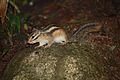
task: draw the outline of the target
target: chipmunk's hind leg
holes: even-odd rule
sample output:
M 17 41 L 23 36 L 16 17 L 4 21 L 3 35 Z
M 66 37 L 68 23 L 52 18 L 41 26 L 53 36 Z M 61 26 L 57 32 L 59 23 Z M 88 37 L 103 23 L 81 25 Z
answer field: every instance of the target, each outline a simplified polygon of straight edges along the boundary
M 64 45 L 68 42 L 66 40 L 62 40 L 60 43 L 60 45 Z

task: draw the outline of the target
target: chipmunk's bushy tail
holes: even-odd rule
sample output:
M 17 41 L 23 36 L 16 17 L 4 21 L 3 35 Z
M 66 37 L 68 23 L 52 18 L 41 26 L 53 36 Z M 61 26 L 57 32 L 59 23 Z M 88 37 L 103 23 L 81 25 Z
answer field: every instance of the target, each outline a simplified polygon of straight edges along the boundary
M 77 29 L 77 30 L 72 33 L 70 37 L 70 41 L 73 41 L 74 39 L 79 33 L 80 32 L 85 29 L 91 27 L 96 26 L 98 24 L 95 22 L 91 22 L 93 23 L 89 23 L 85 24 Z

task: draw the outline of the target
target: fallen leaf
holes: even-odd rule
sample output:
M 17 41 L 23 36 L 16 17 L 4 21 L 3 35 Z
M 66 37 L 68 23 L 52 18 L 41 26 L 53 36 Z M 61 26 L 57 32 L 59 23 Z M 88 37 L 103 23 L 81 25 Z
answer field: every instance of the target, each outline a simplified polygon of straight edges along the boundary
M 0 16 L 2 24 L 3 24 L 6 16 L 7 8 L 8 4 L 7 0 L 0 0 Z

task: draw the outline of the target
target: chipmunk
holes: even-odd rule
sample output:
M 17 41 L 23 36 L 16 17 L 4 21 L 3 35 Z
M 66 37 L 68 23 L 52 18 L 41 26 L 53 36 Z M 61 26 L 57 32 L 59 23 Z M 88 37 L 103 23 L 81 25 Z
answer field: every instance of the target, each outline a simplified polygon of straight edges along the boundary
M 59 44 L 63 45 L 71 41 L 69 40 L 71 39 L 68 39 L 68 36 L 64 29 L 63 29 L 59 27 L 54 26 L 52 27 L 47 30 L 43 31 L 37 30 L 29 37 L 28 42 L 29 44 L 33 44 L 39 42 L 39 46 L 38 46 L 35 48 L 42 47 L 44 46 L 45 48 L 49 47 L 54 43 L 61 43 Z M 101 27 L 102 26 L 97 23 L 89 23 L 87 24 L 86 24 L 82 26 L 77 30 L 76 30 L 74 34 L 73 32 L 73 34 L 70 38 L 73 37 L 79 33 L 79 32 L 88 27 L 94 27 L 94 29 L 92 29 L 88 32 L 96 32 L 100 30 Z
M 27 43 L 32 44 L 39 42 L 39 46 L 38 46 L 34 48 L 43 47 L 44 45 L 45 48 L 49 47 L 54 43 L 59 43 L 63 45 L 66 44 L 68 39 L 66 33 L 62 28 L 58 27 L 54 27 L 56 26 L 52 27 L 45 31 L 36 30 L 29 38 Z

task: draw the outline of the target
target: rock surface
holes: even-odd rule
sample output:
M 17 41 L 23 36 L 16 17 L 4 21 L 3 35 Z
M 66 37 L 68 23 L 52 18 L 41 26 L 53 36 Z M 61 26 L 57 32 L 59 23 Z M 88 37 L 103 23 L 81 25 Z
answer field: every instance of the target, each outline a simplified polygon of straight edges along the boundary
M 99 51 L 99 50 L 95 45 L 81 44 L 72 43 L 64 46 L 58 45 L 54 45 L 51 47 L 47 49 L 39 48 L 41 49 L 33 49 L 29 48 L 25 49 L 22 51 L 18 52 L 16 56 L 11 60 L 6 69 L 3 76 L 2 80 L 114 80 L 114 78 L 115 77 L 111 76 L 111 71 L 106 63 L 106 56 L 103 57 L 102 54 L 105 51 L 110 54 L 112 53 L 107 49 Z

